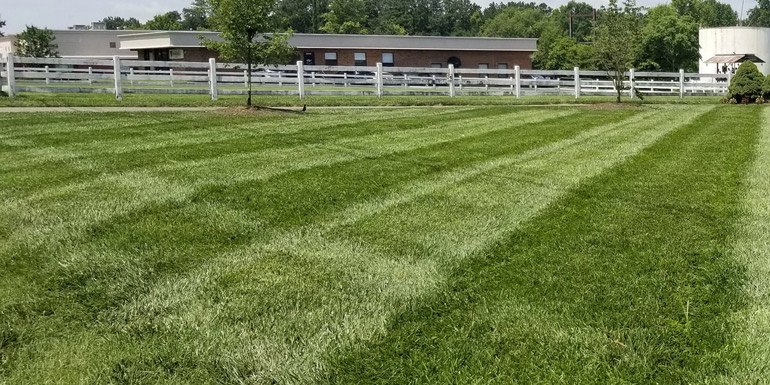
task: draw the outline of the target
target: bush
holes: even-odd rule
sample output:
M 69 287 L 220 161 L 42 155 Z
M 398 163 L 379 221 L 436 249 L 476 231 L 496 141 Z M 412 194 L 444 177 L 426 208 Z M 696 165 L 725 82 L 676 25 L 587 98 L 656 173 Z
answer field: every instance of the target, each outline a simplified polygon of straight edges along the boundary
M 763 87 L 766 80 L 762 74 L 757 68 L 755 64 L 750 61 L 745 61 L 738 69 L 732 79 L 728 89 L 729 93 L 728 98 L 734 98 L 743 103 L 751 103 L 756 101 L 756 99 L 763 95 Z
M 764 80 L 762 90 L 763 98 L 766 100 L 770 99 L 770 75 L 768 75 Z

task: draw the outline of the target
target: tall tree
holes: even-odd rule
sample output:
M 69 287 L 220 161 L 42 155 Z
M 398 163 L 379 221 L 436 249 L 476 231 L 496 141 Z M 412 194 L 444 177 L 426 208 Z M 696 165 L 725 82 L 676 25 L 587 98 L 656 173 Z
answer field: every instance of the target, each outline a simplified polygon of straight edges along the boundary
M 275 16 L 279 27 L 283 29 L 291 29 L 298 33 L 317 33 L 323 24 L 323 15 L 329 11 L 329 0 L 280 0 L 277 4 L 275 12 Z
M 44 57 L 42 58 L 58 57 L 58 46 L 55 42 L 55 37 L 52 31 L 46 28 L 38 28 L 34 26 L 26 26 L 25 30 L 16 36 L 16 55 L 24 57 Z
M 609 5 L 601 9 L 597 26 L 595 47 L 600 65 L 606 70 L 613 81 L 617 95 L 617 102 L 620 103 L 625 79 L 625 73 L 633 66 L 637 53 L 641 22 L 640 8 L 636 6 L 635 0 L 625 0 L 622 7 L 614 0 L 610 0 Z
M 194 0 L 189 8 L 183 8 L 182 13 L 182 19 L 180 23 L 181 29 L 194 31 L 199 30 L 209 30 L 211 27 L 209 19 L 211 15 L 211 2 L 208 0 Z
M 487 36 L 517 38 L 536 38 L 540 36 L 544 29 L 548 20 L 547 15 L 540 10 L 535 8 L 518 8 L 510 7 L 501 12 L 493 19 L 487 22 L 483 28 L 482 35 Z
M 755 7 L 748 11 L 747 25 L 754 27 L 770 27 L 770 0 L 758 0 L 757 4 Z
M 326 23 L 319 29 L 325 33 L 353 34 L 364 34 L 369 33 L 368 24 L 368 20 L 367 3 L 363 0 L 333 0 L 329 6 L 329 11 L 322 16 Z
M 5 27 L 6 23 L 6 21 L 2 19 L 0 19 L 0 29 L 4 27 Z M 4 34 L 1 30 L 0 32 L 0 37 L 3 37 L 4 35 Z
M 704 28 L 735 26 L 738 24 L 738 16 L 730 4 L 722 3 L 715 0 L 706 0 L 701 2 L 698 8 L 698 13 L 700 26 Z
M 246 63 L 247 67 L 248 98 L 247 105 L 252 106 L 252 71 L 255 64 L 273 65 L 287 63 L 295 54 L 294 50 L 287 42 L 289 34 L 271 33 L 274 26 L 270 17 L 274 12 L 275 3 L 271 0 L 212 0 L 213 10 L 212 18 L 213 26 L 222 33 L 218 34 L 224 41 L 207 40 L 202 43 L 207 47 L 217 51 L 224 60 L 234 60 Z
M 694 18 L 688 15 L 680 15 L 670 5 L 660 5 L 649 10 L 641 36 L 642 36 L 640 56 L 644 60 L 639 63 L 640 69 L 673 72 L 682 69 L 689 71 L 696 71 L 698 67 L 699 51 L 699 45 L 698 26 Z
M 116 30 L 120 29 L 131 30 L 141 29 L 143 24 L 137 19 L 132 17 L 127 19 L 120 17 L 110 16 L 105 18 L 101 20 L 106 24 L 106 28 L 109 30 Z
M 144 29 L 153 30 L 181 30 L 181 22 L 182 18 L 180 13 L 177 11 L 173 11 L 163 14 L 157 15 L 152 19 L 146 22 L 143 27 Z

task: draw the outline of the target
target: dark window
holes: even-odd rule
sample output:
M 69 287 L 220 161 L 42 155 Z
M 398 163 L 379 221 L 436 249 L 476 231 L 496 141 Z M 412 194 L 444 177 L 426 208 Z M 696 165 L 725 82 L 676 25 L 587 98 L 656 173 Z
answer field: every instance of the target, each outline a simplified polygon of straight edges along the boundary
M 508 64 L 506 63 L 498 63 L 498 69 L 501 70 L 507 70 L 508 68 Z M 503 78 L 509 77 L 505 74 L 499 74 L 498 77 Z
M 325 64 L 330 66 L 334 66 L 338 65 L 338 61 L 337 54 L 336 52 L 326 52 L 324 55 Z
M 305 52 L 304 55 L 304 65 L 315 65 L 315 56 L 314 52 Z
M 431 63 L 431 68 L 443 68 L 443 67 L 442 63 Z
M 449 65 L 453 65 L 455 69 L 456 68 L 460 68 L 462 64 L 460 59 L 456 57 L 450 57 L 447 62 Z
M 383 66 L 388 67 L 393 67 L 394 65 L 394 54 L 392 53 L 383 53 L 382 56 L 382 62 Z
M 366 66 L 367 62 L 366 53 L 354 53 L 354 58 L 355 66 Z
M 117 46 L 116 42 L 110 42 L 109 45 L 109 47 L 113 49 L 116 48 L 117 48 Z

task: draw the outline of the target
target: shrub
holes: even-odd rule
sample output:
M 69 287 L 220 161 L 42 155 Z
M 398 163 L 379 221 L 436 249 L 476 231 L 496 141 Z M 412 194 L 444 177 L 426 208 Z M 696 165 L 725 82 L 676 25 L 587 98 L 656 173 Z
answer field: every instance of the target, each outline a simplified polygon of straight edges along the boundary
M 770 75 L 768 75 L 764 80 L 762 90 L 763 98 L 766 100 L 770 99 Z
M 728 89 L 729 93 L 728 98 L 733 98 L 744 103 L 750 103 L 754 101 L 763 94 L 763 88 L 766 79 L 757 68 L 755 64 L 750 61 L 745 61 L 738 69 L 736 73 L 732 78 L 731 82 Z

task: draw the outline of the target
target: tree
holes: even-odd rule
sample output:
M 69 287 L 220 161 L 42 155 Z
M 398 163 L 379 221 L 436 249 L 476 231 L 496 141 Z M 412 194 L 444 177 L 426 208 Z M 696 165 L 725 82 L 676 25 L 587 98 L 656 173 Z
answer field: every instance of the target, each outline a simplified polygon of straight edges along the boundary
M 153 30 L 181 30 L 181 22 L 182 18 L 180 13 L 177 11 L 171 11 L 161 15 L 157 15 L 152 19 L 146 22 L 143 27 L 144 29 Z
M 199 30 L 208 30 L 211 28 L 209 19 L 211 15 L 211 4 L 209 0 L 194 0 L 190 8 L 183 8 L 182 13 L 182 19 L 180 25 L 182 30 L 190 30 L 194 31 Z
M 5 20 L 1 19 L 0 20 L 0 29 L 4 27 L 6 24 Z M 0 31 L 0 37 L 3 37 L 4 35 L 2 31 Z
M 41 29 L 34 26 L 27 26 L 24 31 L 16 36 L 16 47 L 18 56 L 27 57 L 44 57 L 42 58 L 58 57 L 58 45 L 54 43 L 55 37 L 52 31 L 46 28 Z
M 537 63 L 539 68 L 551 70 L 567 70 L 575 67 L 579 67 L 583 70 L 597 70 L 598 67 L 596 50 L 592 44 L 579 44 L 575 39 L 571 39 L 566 36 L 562 36 L 549 46 L 547 54 L 542 56 L 539 50 L 533 59 Z
M 319 29 L 324 32 L 334 34 L 364 34 L 368 33 L 367 24 L 368 26 L 367 5 L 364 0 L 333 0 L 329 6 L 329 12 L 322 16 L 326 23 Z
M 213 26 L 222 33 L 218 34 L 224 41 L 205 40 L 203 44 L 208 48 L 218 51 L 223 59 L 240 61 L 247 63 L 248 106 L 252 106 L 252 69 L 255 64 L 273 65 L 287 63 L 295 54 L 294 49 L 288 45 L 287 41 L 291 31 L 287 34 L 270 33 L 273 26 L 269 17 L 274 11 L 274 2 L 270 0 L 212 0 L 213 10 L 212 18 Z
M 548 20 L 547 15 L 540 10 L 535 8 L 517 8 L 511 7 L 506 9 L 484 25 L 482 35 L 487 36 L 517 38 L 536 38 L 540 36 L 544 29 Z
M 298 33 L 317 33 L 323 24 L 323 15 L 329 11 L 330 0 L 280 0 L 277 4 L 275 12 L 275 16 L 279 27 L 285 30 L 290 29 Z
M 770 0 L 758 0 L 757 6 L 748 11 L 748 16 L 747 25 L 754 27 L 770 27 Z
M 624 86 L 625 74 L 632 66 L 635 60 L 638 49 L 638 39 L 641 22 L 640 8 L 636 6 L 635 0 L 625 0 L 622 7 L 618 5 L 617 0 L 610 0 L 609 6 L 601 8 L 596 33 L 595 47 L 600 65 L 606 70 L 613 81 L 617 94 L 617 102 L 620 103 Z
M 117 29 L 132 30 L 141 29 L 143 24 L 137 19 L 132 17 L 127 19 L 121 17 L 110 16 L 101 20 L 105 23 L 108 30 L 119 30 Z
M 699 22 L 701 27 L 706 28 L 732 26 L 738 25 L 738 16 L 730 4 L 721 3 L 716 0 L 705 0 L 699 4 L 698 11 Z
M 661 5 L 649 10 L 642 32 L 640 58 L 645 59 L 639 64 L 640 69 L 659 71 L 675 72 L 684 69 L 688 71 L 697 71 L 700 53 L 698 25 L 692 17 L 688 15 L 682 16 L 675 11 L 673 7 L 666 5 Z
M 747 61 L 742 63 L 731 80 L 728 90 L 729 91 L 728 98 L 734 98 L 738 102 L 753 102 L 762 95 L 763 86 L 765 79 L 754 63 Z

